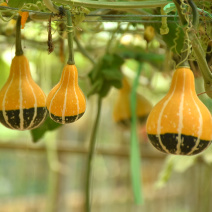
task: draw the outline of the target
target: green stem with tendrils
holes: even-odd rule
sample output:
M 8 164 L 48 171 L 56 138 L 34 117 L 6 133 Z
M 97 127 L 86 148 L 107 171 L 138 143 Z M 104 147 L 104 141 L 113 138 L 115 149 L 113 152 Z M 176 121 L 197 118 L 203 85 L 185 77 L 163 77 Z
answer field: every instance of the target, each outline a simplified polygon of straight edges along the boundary
M 100 118 L 102 102 L 102 98 L 99 96 L 98 95 L 98 100 L 97 104 L 98 108 L 97 109 L 97 113 L 95 121 L 92 132 L 90 140 L 90 144 L 88 157 L 87 164 L 86 178 L 85 191 L 85 212 L 90 212 L 91 210 L 91 206 L 90 202 L 91 200 L 90 196 L 91 184 L 92 164 L 93 162 L 94 152 L 96 144 L 96 139 L 99 122 Z
M 17 20 L 16 27 L 16 50 L 15 54 L 16 56 L 20 56 L 24 54 L 23 53 L 21 42 L 21 16 L 19 15 Z
M 72 21 L 71 12 L 68 10 L 66 10 L 67 20 L 67 33 L 68 41 L 69 57 L 67 63 L 67 64 L 72 65 L 76 64 L 75 63 L 74 58 L 73 43 L 73 40 L 74 34 Z
M 205 57 L 205 53 L 199 40 L 194 31 L 190 30 L 188 33 L 189 39 L 190 39 L 193 51 L 199 67 L 203 76 L 205 90 L 207 94 L 211 99 L 212 97 L 212 74 L 208 65 Z M 188 2 L 192 9 L 193 18 L 193 22 L 194 30 L 197 30 L 197 28 L 199 21 L 198 10 L 196 6 L 192 0 L 189 0 Z M 185 19 L 182 13 L 181 12 L 179 0 L 173 0 L 174 4 L 175 3 L 182 25 L 186 24 L 185 23 Z

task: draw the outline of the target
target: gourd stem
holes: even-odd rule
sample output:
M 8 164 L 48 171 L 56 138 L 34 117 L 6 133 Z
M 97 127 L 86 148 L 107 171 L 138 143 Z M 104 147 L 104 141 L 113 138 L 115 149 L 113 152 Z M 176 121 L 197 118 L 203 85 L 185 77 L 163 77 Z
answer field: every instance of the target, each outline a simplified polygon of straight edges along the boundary
M 188 2 L 192 10 L 193 18 L 193 22 L 192 23 L 195 29 L 197 29 L 199 22 L 199 15 L 197 7 L 193 1 L 194 0 L 188 0 Z
M 184 38 L 184 44 L 181 55 L 181 61 L 177 64 L 177 68 L 182 67 L 189 67 L 188 61 L 187 59 L 190 53 L 189 41 L 187 40 L 189 40 L 187 30 L 188 32 L 188 23 L 184 15 L 181 11 L 181 6 L 180 8 L 181 1 L 177 0 L 173 0 L 173 2 L 174 2 L 177 9 L 180 20 L 183 27 L 185 37 Z
M 194 54 L 201 72 L 203 76 L 205 89 L 207 94 L 211 99 L 212 97 L 212 74 L 208 65 L 205 57 L 205 53 L 201 44 L 198 38 L 194 32 L 195 31 L 189 31 L 188 34 L 192 47 Z M 196 5 L 190 0 L 188 2 L 192 9 L 193 17 L 193 22 L 192 22 L 194 27 L 197 28 L 199 21 L 199 17 Z M 178 11 L 179 17 L 181 21 L 182 25 L 184 23 L 185 19 L 182 14 L 181 12 L 180 5 L 180 1 L 178 0 L 173 0 L 173 1 L 175 4 Z
M 96 144 L 96 139 L 97 133 L 100 117 L 102 101 L 102 99 L 99 95 L 98 97 L 98 104 L 97 113 L 95 121 L 92 132 L 90 140 L 90 144 L 88 156 L 87 163 L 86 179 L 85 190 L 85 212 L 89 212 L 91 211 L 90 198 L 91 182 L 92 166 L 94 154 L 94 152 Z
M 67 63 L 67 64 L 72 65 L 76 64 L 75 63 L 74 58 L 73 43 L 73 40 L 74 34 L 72 21 L 71 12 L 68 10 L 66 10 L 67 22 L 67 33 L 68 41 L 69 57 Z
M 16 28 L 16 50 L 15 54 L 16 56 L 20 56 L 23 55 L 23 52 L 21 44 L 21 16 L 19 15 L 17 19 Z

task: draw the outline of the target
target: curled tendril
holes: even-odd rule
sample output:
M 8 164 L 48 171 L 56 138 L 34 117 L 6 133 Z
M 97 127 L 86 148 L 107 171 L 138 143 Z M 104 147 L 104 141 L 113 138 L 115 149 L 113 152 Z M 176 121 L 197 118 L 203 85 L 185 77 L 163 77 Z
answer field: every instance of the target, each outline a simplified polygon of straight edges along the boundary
M 177 43 L 179 42 L 177 42 L 180 37 L 180 28 L 182 28 L 178 25 L 176 29 L 175 36 L 175 38 L 173 40 L 174 44 L 170 49 L 172 52 L 174 50 L 178 56 L 180 56 L 179 52 L 177 50 Z
M 170 33 L 169 32 L 169 28 L 167 24 L 167 17 L 162 17 L 162 25 L 160 29 L 160 34 L 163 35 Z M 164 8 L 161 8 L 161 15 L 167 15 L 167 14 L 164 10 Z
M 16 14 L 17 13 L 13 13 L 10 17 L 4 18 L 2 14 L 2 13 L 6 12 L 10 12 L 13 10 L 9 9 L 7 9 L 3 11 L 0 11 L 0 19 L 5 22 L 8 22 L 13 19 Z

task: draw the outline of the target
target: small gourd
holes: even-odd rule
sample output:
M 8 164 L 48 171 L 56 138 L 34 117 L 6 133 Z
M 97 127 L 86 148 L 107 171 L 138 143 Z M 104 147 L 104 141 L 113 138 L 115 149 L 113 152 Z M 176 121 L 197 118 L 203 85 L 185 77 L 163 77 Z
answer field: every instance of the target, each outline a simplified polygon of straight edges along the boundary
M 30 71 L 29 63 L 27 59 L 23 54 L 21 43 L 21 16 L 17 17 L 16 32 L 16 49 L 15 56 L 12 61 L 9 76 L 7 81 L 0 91 L 0 122 L 5 126 L 11 129 L 24 130 L 29 130 L 38 127 L 45 119 L 47 114 L 46 105 L 46 97 L 44 93 L 40 87 L 34 82 L 31 76 Z
M 113 114 L 113 118 L 116 123 L 121 126 L 125 128 L 126 128 L 130 127 L 131 119 L 130 99 L 131 92 L 131 88 L 126 78 L 124 78 L 122 82 L 122 87 L 119 91 L 118 98 L 115 104 Z M 144 97 L 140 95 L 137 95 L 136 102 L 136 111 L 137 117 L 140 123 L 144 123 L 146 121 L 147 117 L 150 112 L 152 108 L 152 106 L 150 102 Z
M 11 129 L 23 130 L 27 130 L 35 128 L 39 126 L 45 119 L 47 113 L 45 103 L 46 98 L 44 93 L 41 89 L 33 80 L 30 73 L 29 63 L 27 59 L 23 54 L 19 56 L 15 56 L 12 61 L 11 65 L 9 78 L 5 84 L 2 88 L 0 92 L 0 120 L 3 125 Z
M 146 126 L 147 130 L 148 137 L 150 141 L 156 149 L 165 153 L 169 153 L 179 155 L 194 155 L 199 153 L 205 149 L 211 144 L 212 138 L 212 120 L 211 115 L 209 111 L 205 105 L 201 102 L 197 96 L 195 91 L 194 78 L 193 72 L 189 68 L 185 67 L 178 67 L 174 73 L 170 89 L 166 96 L 154 107 L 148 117 Z
M 86 101 L 85 97 L 83 93 L 78 85 L 78 74 L 76 66 L 67 64 L 64 68 L 62 74 L 61 78 L 58 84 L 52 89 L 47 97 L 47 103 L 46 103 L 49 114 L 51 119 L 58 123 L 65 124 L 74 122 L 83 116 L 84 113 L 86 108 Z

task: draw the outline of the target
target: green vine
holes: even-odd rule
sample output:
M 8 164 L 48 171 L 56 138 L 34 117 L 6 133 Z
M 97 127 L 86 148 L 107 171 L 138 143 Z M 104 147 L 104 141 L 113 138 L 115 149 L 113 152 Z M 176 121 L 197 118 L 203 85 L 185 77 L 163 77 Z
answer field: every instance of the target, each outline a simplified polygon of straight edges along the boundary
M 212 74 L 208 65 L 205 57 L 205 53 L 199 39 L 196 35 L 195 32 L 198 25 L 198 11 L 196 6 L 192 0 L 188 0 L 188 4 L 189 4 L 192 10 L 193 17 L 193 21 L 192 23 L 193 27 L 188 31 L 188 37 L 191 43 L 192 49 L 195 57 L 197 61 L 199 67 L 203 76 L 205 89 L 207 94 L 211 99 L 212 97 Z M 179 0 L 173 0 L 174 4 L 175 3 L 179 16 L 182 25 L 184 25 L 187 23 L 186 19 L 181 10 L 181 1 Z
M 75 63 L 74 58 L 73 43 L 73 38 L 74 36 L 73 27 L 71 13 L 68 9 L 66 12 L 67 18 L 67 27 L 66 25 L 67 29 L 68 45 L 69 53 L 69 57 L 67 63 L 67 64 L 72 65 L 76 64 Z

